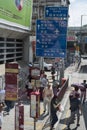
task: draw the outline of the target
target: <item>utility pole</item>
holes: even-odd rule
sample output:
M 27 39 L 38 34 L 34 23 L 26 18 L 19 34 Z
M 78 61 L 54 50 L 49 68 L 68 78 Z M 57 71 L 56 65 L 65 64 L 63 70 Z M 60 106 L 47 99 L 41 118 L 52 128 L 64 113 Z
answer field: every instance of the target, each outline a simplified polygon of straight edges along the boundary
M 44 58 L 42 57 L 41 56 L 39 60 L 40 66 L 40 70 L 44 70 L 44 64 L 43 66 Z M 40 17 L 40 7 L 39 9 L 40 5 L 40 0 L 38 0 L 38 20 Z

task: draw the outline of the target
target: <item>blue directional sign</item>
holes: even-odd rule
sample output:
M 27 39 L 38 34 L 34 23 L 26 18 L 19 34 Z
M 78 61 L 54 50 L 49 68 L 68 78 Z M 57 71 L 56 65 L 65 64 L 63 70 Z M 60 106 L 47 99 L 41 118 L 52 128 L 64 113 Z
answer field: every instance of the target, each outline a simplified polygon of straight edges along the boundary
M 54 7 L 48 6 L 45 8 L 45 17 L 50 17 L 54 18 L 52 17 L 63 18 L 67 18 L 68 16 L 68 7 L 64 7 L 60 6 L 62 7 L 58 7 L 52 6 Z
M 62 21 L 54 20 L 37 20 L 36 29 L 36 56 L 49 57 L 60 57 L 64 58 L 66 55 L 66 42 L 67 26 L 67 20 L 60 20 Z

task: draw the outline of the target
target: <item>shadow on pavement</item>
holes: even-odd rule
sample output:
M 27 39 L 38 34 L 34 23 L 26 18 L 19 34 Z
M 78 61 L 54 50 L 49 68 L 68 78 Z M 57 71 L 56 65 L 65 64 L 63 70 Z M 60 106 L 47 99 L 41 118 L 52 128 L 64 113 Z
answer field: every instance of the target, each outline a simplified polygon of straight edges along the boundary
M 42 130 L 45 130 L 45 128 L 50 127 L 50 118 L 49 116 L 45 122 L 44 126 L 43 126 Z
M 72 129 L 65 128 L 61 130 L 77 130 L 77 127 L 76 127 Z
M 87 129 L 87 101 L 82 105 L 83 117 L 84 121 L 86 129 Z
M 42 113 L 38 119 L 39 120 L 43 120 L 46 116 L 47 118 L 48 114 Z

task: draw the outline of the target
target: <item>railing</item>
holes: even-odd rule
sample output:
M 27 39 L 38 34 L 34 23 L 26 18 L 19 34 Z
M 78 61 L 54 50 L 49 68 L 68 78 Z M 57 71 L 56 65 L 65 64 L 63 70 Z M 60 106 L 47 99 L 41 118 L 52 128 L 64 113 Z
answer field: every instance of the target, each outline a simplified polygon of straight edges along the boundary
M 68 88 L 68 83 L 69 79 L 67 79 L 62 86 L 58 94 L 58 101 L 61 101 L 65 93 L 67 88 Z

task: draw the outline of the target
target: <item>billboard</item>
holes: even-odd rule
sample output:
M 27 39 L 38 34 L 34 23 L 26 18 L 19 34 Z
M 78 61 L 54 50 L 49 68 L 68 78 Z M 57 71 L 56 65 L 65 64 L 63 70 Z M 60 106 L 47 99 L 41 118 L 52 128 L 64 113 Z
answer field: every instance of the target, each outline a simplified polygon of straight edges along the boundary
M 10 25 L 24 29 L 29 30 L 31 29 L 31 25 L 32 11 L 32 0 L 0 0 L 0 23 L 2 23 Z

